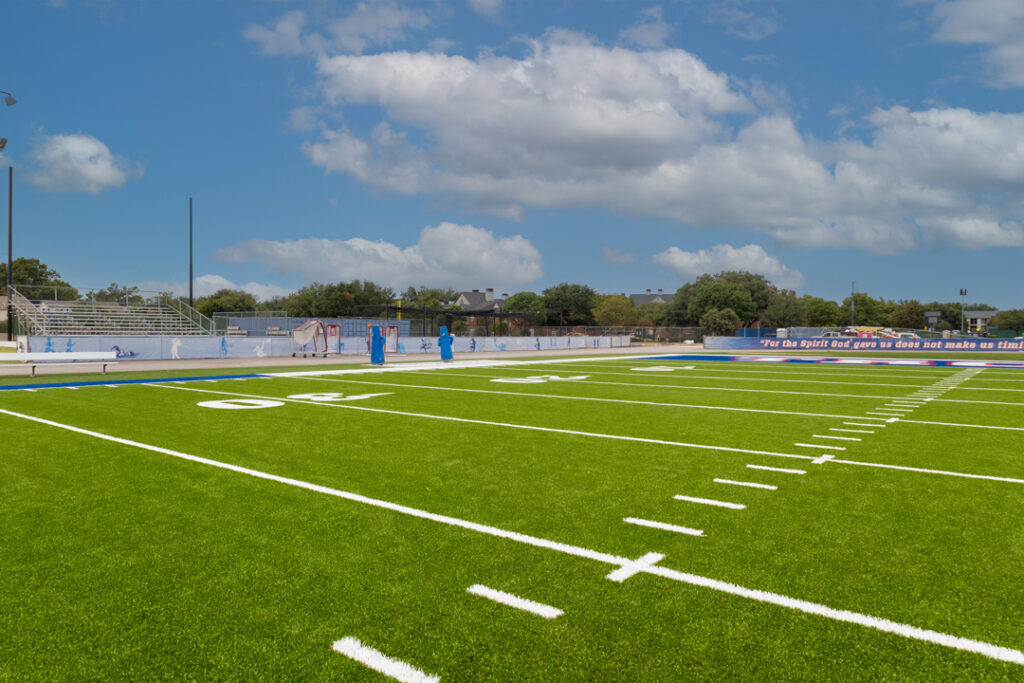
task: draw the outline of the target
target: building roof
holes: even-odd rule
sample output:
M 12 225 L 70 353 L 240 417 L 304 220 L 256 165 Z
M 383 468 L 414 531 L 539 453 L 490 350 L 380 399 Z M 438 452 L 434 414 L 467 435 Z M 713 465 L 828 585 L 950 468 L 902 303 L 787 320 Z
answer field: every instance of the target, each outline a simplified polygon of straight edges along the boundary
M 467 292 L 459 292 L 453 304 L 460 307 L 463 311 L 470 312 L 501 312 L 504 299 L 495 299 L 493 295 L 493 288 L 483 292 L 479 290 L 474 290 Z
M 634 305 L 638 307 L 648 304 L 655 303 L 673 303 L 675 293 L 663 293 L 660 289 L 657 293 L 653 293 L 649 290 L 644 294 L 633 294 L 629 295 L 632 300 Z
M 986 320 L 990 319 L 1000 312 L 997 310 L 982 310 L 972 311 L 968 310 L 963 313 L 964 317 L 968 318 Z

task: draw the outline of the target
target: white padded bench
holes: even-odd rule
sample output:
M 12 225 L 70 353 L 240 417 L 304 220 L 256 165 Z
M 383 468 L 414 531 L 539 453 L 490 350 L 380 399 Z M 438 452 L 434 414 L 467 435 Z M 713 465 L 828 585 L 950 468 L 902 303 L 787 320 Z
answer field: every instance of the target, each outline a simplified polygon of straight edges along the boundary
M 102 374 L 106 374 L 107 365 L 117 364 L 115 351 L 108 352 L 43 352 L 4 354 L 0 356 L 0 361 L 13 361 L 19 363 L 16 365 L 0 362 L 0 368 L 7 367 L 23 367 L 27 364 L 31 369 L 31 376 L 36 377 L 36 368 L 40 366 L 68 366 L 97 365 L 101 367 Z

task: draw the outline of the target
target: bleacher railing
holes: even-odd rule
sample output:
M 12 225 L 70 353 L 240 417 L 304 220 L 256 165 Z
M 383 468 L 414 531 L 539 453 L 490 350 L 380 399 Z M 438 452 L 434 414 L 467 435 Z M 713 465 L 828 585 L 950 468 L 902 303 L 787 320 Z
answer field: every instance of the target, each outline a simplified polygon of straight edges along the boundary
M 148 293 L 130 289 L 113 295 L 107 290 L 80 290 L 68 287 L 19 285 L 9 288 L 19 334 L 45 336 L 91 336 L 210 335 L 213 327 L 212 320 L 167 293 Z

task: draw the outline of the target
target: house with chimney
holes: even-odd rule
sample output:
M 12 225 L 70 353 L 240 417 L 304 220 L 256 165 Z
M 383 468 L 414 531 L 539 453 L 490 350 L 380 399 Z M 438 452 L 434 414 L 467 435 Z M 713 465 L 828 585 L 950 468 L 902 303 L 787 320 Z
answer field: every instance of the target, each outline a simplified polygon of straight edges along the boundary
M 638 307 L 653 303 L 671 303 L 674 299 L 675 293 L 666 294 L 659 288 L 656 293 L 652 293 L 652 289 L 646 289 L 646 293 L 642 294 L 631 294 L 630 297 L 635 307 Z
M 504 302 L 508 295 L 507 293 L 502 293 L 500 298 L 495 298 L 494 288 L 487 288 L 482 292 L 478 289 L 465 292 L 459 292 L 453 303 L 465 312 L 470 314 L 475 313 L 485 314 L 490 313 L 500 313 Z M 480 323 L 477 316 L 469 315 L 466 319 L 467 328 L 472 329 Z

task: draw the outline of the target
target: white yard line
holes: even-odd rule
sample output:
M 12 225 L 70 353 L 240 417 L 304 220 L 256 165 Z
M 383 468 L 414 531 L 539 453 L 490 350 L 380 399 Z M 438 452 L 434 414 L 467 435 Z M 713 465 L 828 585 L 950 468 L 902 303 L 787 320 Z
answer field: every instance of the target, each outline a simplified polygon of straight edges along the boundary
M 803 447 L 818 449 L 823 449 L 846 450 L 846 448 L 841 446 L 825 444 L 821 444 L 801 443 L 797 442 L 792 445 Z
M 746 467 L 752 469 L 760 470 L 783 473 L 798 474 L 802 475 L 807 473 L 805 470 L 775 467 L 751 464 L 747 464 Z
M 689 404 L 592 397 L 586 397 L 539 393 L 531 391 L 505 391 L 408 384 L 320 377 L 310 377 L 305 379 L 333 382 L 364 384 L 404 388 L 423 389 L 433 391 L 446 391 L 522 397 L 548 398 L 550 399 L 601 402 L 695 409 L 798 416 L 805 417 L 852 418 L 857 416 L 814 413 L 794 411 L 714 406 L 698 404 Z
M 441 679 L 437 676 L 429 675 L 407 663 L 389 657 L 377 650 L 363 644 L 357 639 L 353 637 L 346 637 L 333 643 L 332 649 L 374 670 L 383 675 L 405 683 L 438 683 Z
M 874 431 L 870 430 L 846 429 L 842 428 L 829 428 L 829 431 L 843 432 L 850 433 L 872 434 L 876 433 Z
M 607 576 L 612 580 L 625 580 L 630 572 L 644 573 L 745 598 L 839 621 L 855 624 L 912 639 L 979 654 L 994 659 L 1024 666 L 1024 652 L 992 644 L 924 629 L 864 614 L 839 609 L 770 592 L 747 588 L 727 582 L 656 566 L 656 562 L 663 558 L 659 553 L 649 553 L 637 561 L 580 547 L 518 533 L 339 490 L 121 438 L 7 410 L 0 409 L 0 413 L 92 437 L 215 467 L 261 479 L 272 481 L 424 519 L 612 565 L 618 567 Z M 352 637 L 335 642 L 335 648 L 344 653 L 359 652 L 364 646 Z M 377 652 L 383 663 L 394 662 Z M 437 679 L 427 678 L 410 680 L 433 681 Z M 410 666 L 411 672 L 419 672 Z
M 686 527 L 660 522 L 631 517 L 627 517 L 622 520 L 629 524 L 646 527 L 694 536 L 703 536 L 703 531 Z
M 500 422 L 457 417 L 392 410 L 338 403 L 331 403 L 294 399 L 282 397 L 270 397 L 217 390 L 207 390 L 188 387 L 180 387 L 163 384 L 146 384 L 141 386 L 192 392 L 225 395 L 249 399 L 267 399 L 293 403 L 389 415 L 394 415 L 489 426 L 616 440 L 692 448 L 696 449 L 802 459 L 812 459 L 805 455 L 700 444 L 653 439 L 620 435 L 607 434 L 521 424 Z
M 712 480 L 716 483 L 746 487 L 767 490 L 777 490 L 778 486 L 752 482 L 747 482 L 731 480 L 727 479 L 715 478 Z
M 828 435 L 812 434 L 812 437 L 817 438 L 838 440 L 849 441 L 862 441 L 862 439 L 857 437 L 849 437 Z
M 501 604 L 532 613 L 547 619 L 553 619 L 564 614 L 563 610 L 548 605 L 523 598 L 512 594 L 487 587 L 476 583 L 466 589 L 469 593 L 492 600 Z
M 716 391 L 740 393 L 770 394 L 821 397 L 828 397 L 849 398 L 871 400 L 889 400 L 901 397 L 893 396 L 797 391 L 719 387 L 703 385 L 649 384 L 637 382 L 616 382 L 593 380 L 589 380 L 585 383 L 598 385 L 661 389 L 681 389 L 705 391 Z M 437 376 L 456 376 L 483 379 L 506 379 L 506 376 L 480 375 L 453 373 L 437 373 Z M 289 374 L 280 375 L 273 374 L 269 376 L 293 376 Z M 694 377 L 687 374 L 687 380 Z M 512 368 L 502 368 L 507 369 L 523 370 Z
M 728 452 L 733 452 L 810 460 L 821 459 L 810 456 L 797 454 L 754 450 L 659 440 L 625 436 L 506 423 L 379 409 L 340 403 L 327 403 L 231 392 L 172 386 L 167 384 L 144 384 L 139 386 L 232 396 L 244 398 L 267 399 L 316 406 L 439 420 L 499 427 L 565 434 L 595 438 L 637 442 Z M 1017 479 L 986 475 L 963 474 L 951 473 L 947 471 L 892 465 L 884 465 L 886 468 L 951 476 L 959 476 L 1005 482 L 1024 484 L 1024 479 Z M 847 464 L 861 464 L 873 467 L 876 463 L 851 461 L 843 461 Z M 1024 432 L 1024 428 L 991 427 L 995 429 L 1011 429 Z M 903 420 L 902 422 L 918 423 L 912 420 Z M 885 426 L 884 424 L 865 426 Z M 955 425 L 970 427 L 971 425 Z M 0 413 L 7 412 L 0 409 Z
M 725 508 L 739 510 L 745 509 L 746 505 L 710 499 L 680 495 L 676 495 L 672 497 L 676 500 Z

